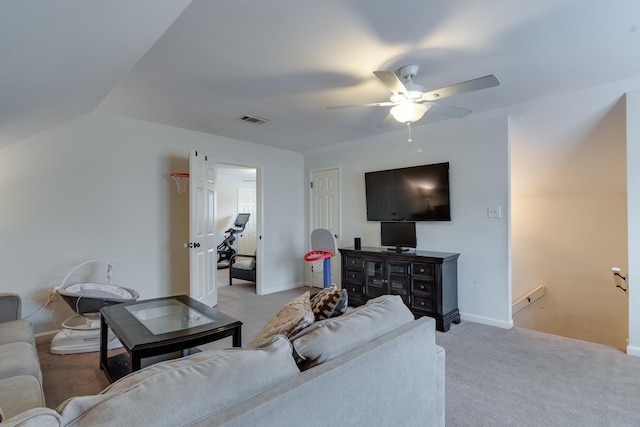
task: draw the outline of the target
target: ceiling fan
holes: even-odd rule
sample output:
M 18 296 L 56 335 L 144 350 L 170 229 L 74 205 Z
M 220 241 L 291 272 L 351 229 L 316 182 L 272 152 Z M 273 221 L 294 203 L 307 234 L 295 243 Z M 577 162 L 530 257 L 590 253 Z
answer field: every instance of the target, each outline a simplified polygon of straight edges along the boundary
M 397 121 L 408 125 L 421 119 L 428 110 L 443 115 L 456 118 L 461 118 L 469 114 L 471 110 L 441 104 L 436 102 L 447 97 L 459 94 L 492 87 L 499 85 L 499 81 L 494 75 L 490 75 L 462 82 L 434 90 L 427 91 L 424 87 L 412 81 L 420 66 L 414 65 L 405 65 L 394 72 L 388 71 L 374 71 L 373 73 L 391 90 L 392 94 L 389 101 L 356 105 L 350 105 L 327 107 L 329 109 L 346 108 L 366 106 L 372 106 L 391 107 L 389 113 Z

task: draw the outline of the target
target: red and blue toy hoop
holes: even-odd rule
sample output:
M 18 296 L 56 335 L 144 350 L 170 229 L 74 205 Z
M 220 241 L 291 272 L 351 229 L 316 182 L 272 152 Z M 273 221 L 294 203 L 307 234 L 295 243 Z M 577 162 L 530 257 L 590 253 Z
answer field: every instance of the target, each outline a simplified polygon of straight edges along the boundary
M 331 252 L 315 250 L 313 250 L 304 255 L 304 257 L 305 261 L 312 262 L 330 258 L 334 255 Z
M 330 261 L 333 254 L 332 252 L 315 250 L 313 250 L 304 255 L 304 260 L 315 264 L 322 261 L 323 277 L 323 287 L 328 287 L 331 283 L 331 265 Z

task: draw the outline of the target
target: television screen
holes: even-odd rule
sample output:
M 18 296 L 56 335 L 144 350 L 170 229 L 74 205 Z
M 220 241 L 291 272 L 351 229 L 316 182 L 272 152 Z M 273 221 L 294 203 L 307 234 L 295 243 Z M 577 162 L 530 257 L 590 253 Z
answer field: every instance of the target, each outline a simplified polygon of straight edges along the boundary
M 403 248 L 415 248 L 417 245 L 416 230 L 416 226 L 415 222 L 381 222 L 381 246 L 389 246 L 394 247 L 398 252 Z
M 365 181 L 367 220 L 372 221 L 450 221 L 449 174 L 449 162 L 365 173 Z

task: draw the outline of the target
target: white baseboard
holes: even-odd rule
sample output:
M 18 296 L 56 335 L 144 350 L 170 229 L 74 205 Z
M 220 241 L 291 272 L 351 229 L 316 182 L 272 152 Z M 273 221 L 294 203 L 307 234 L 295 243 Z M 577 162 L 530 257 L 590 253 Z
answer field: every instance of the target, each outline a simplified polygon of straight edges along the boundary
M 36 343 L 49 342 L 53 339 L 52 338 L 61 330 L 57 329 L 59 330 L 48 331 L 35 334 L 35 337 Z
M 627 355 L 638 357 L 640 357 L 640 347 L 634 346 L 629 346 L 628 344 L 627 349 Z
M 266 292 L 259 295 L 266 295 L 278 292 L 295 289 L 298 288 L 307 286 L 307 284 L 303 283 L 295 283 L 297 284 L 280 286 L 275 288 L 270 288 L 269 287 L 268 292 Z
M 513 320 L 506 321 L 469 314 L 464 313 L 460 312 L 461 320 L 466 321 L 497 327 L 505 329 L 509 329 L 513 328 Z

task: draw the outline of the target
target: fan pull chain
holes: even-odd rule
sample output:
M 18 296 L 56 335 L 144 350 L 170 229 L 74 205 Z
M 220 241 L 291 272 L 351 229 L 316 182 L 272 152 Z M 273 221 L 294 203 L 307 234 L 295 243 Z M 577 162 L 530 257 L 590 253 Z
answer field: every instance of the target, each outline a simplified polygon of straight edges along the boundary
M 406 124 L 408 128 L 408 142 L 413 142 L 412 132 L 411 123 L 412 122 L 407 122 Z

